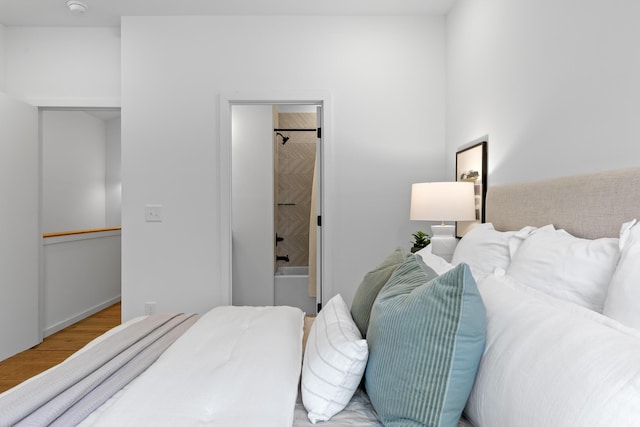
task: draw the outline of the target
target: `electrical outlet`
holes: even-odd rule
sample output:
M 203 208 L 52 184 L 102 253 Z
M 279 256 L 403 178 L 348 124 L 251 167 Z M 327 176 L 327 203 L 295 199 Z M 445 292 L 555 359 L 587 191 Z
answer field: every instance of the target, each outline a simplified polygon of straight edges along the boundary
M 156 313 L 156 302 L 145 302 L 145 315 L 151 315 Z
M 145 221 L 148 222 L 162 222 L 162 205 L 145 205 Z

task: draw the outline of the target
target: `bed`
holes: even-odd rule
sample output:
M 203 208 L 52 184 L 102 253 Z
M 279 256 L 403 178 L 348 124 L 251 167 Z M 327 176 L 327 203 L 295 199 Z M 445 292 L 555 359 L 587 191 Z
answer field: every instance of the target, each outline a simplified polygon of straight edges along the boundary
M 138 426 L 142 425 L 171 426 L 353 426 L 357 427 L 426 425 L 433 426 L 637 426 L 640 422 L 640 285 L 640 227 L 634 220 L 640 213 L 640 167 L 536 182 L 490 187 L 487 196 L 487 221 L 468 232 L 459 243 L 451 263 L 433 255 L 428 247 L 414 255 L 397 248 L 363 277 L 350 307 L 336 294 L 314 319 L 293 307 L 218 307 L 200 316 L 174 313 L 136 318 L 101 336 L 61 364 L 0 395 L 0 426 L 26 425 Z

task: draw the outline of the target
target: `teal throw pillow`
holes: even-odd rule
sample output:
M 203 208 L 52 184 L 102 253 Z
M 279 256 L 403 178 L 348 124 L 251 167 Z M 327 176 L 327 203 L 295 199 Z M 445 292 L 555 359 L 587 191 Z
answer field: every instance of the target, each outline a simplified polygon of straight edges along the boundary
M 350 311 L 353 319 L 361 333 L 363 338 L 366 337 L 370 314 L 374 302 L 379 292 L 391 276 L 394 271 L 405 261 L 407 255 L 402 248 L 397 248 L 380 263 L 376 268 L 365 275 L 355 294 Z
M 431 279 L 428 274 L 421 272 L 420 262 L 411 255 L 396 271 L 380 292 L 372 310 L 367 339 L 370 353 L 365 375 L 365 386 L 374 407 L 385 426 L 456 426 L 472 388 L 480 359 L 484 351 L 486 331 L 486 311 L 472 275 L 467 264 L 461 264 L 441 276 Z

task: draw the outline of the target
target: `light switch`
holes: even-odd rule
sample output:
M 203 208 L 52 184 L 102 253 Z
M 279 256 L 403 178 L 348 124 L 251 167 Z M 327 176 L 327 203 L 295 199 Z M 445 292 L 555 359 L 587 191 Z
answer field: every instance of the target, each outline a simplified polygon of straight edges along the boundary
M 156 302 L 145 302 L 144 305 L 145 311 L 145 315 L 151 315 L 156 313 Z
M 145 221 L 148 222 L 162 222 L 162 205 L 145 205 Z

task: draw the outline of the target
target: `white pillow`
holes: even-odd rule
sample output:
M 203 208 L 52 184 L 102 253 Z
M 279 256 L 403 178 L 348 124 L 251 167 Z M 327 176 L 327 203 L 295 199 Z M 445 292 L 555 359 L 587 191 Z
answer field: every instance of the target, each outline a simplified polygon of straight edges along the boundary
M 525 427 L 554 426 L 625 427 L 638 426 L 640 413 L 640 332 L 585 308 L 550 297 L 524 286 L 519 286 L 505 277 L 490 276 L 478 285 L 486 307 L 488 319 L 486 347 L 465 412 L 466 417 L 476 426 L 512 426 Z
M 366 340 L 362 338 L 358 328 L 352 319 L 349 309 L 339 293 L 322 308 L 312 326 L 307 341 L 302 370 L 301 390 L 303 403 L 307 411 L 308 420 L 314 424 L 319 421 L 326 421 L 339 412 L 347 405 L 361 381 L 366 366 L 368 355 L 368 348 Z
M 483 273 L 493 273 L 496 268 L 506 269 L 510 262 L 512 256 L 525 238 L 537 228 L 533 227 L 525 227 L 518 231 L 508 231 L 504 232 L 496 231 L 492 223 L 483 223 L 476 226 L 464 235 L 457 245 L 453 255 L 451 264 L 455 266 L 463 262 L 467 263 L 470 267 L 476 278 Z
M 429 245 L 424 248 L 416 252 L 415 255 L 420 256 L 426 265 L 432 269 L 439 276 L 445 273 L 453 268 L 453 265 L 448 262 L 443 258 L 439 256 L 432 253 L 432 247 L 433 246 Z
M 578 304 L 598 312 L 602 312 L 607 292 L 607 288 L 614 272 L 619 257 L 618 238 L 584 239 L 575 237 L 564 230 L 539 229 L 526 239 L 515 254 L 506 272 L 518 282 L 539 290 L 549 295 Z
M 623 225 L 621 230 L 620 241 L 621 256 L 616 269 L 609 285 L 608 292 L 603 311 L 605 315 L 615 319 L 628 326 L 640 329 L 640 226 L 634 220 Z

